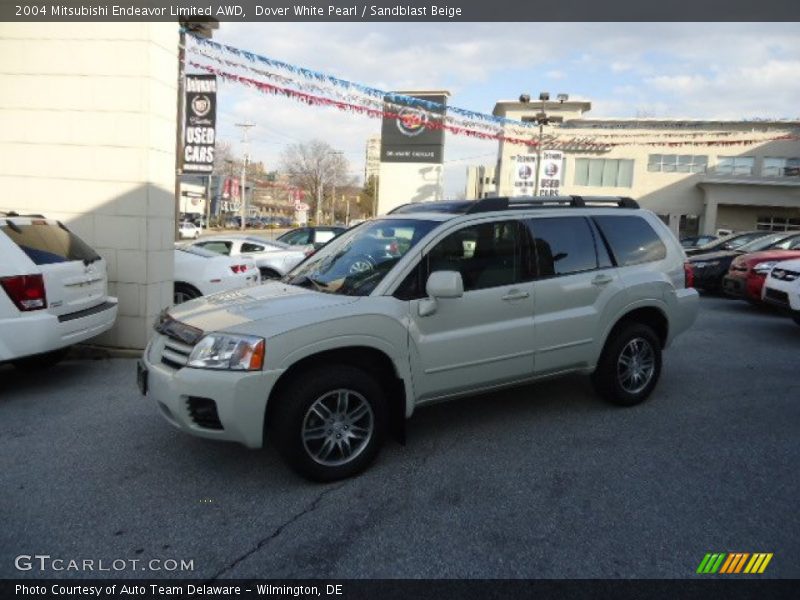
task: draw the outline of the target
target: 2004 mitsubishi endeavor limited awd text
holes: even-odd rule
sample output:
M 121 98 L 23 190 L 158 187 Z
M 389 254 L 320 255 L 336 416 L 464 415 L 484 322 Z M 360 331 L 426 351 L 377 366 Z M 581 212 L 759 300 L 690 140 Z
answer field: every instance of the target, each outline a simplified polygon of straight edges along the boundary
M 662 349 L 694 322 L 699 304 L 682 247 L 658 217 L 626 198 L 571 198 L 492 198 L 476 201 L 440 202 L 403 205 L 385 216 L 360 224 L 324 246 L 279 281 L 193 300 L 163 313 L 137 370 L 140 389 L 152 398 L 165 418 L 179 429 L 207 438 L 236 441 L 257 449 L 269 435 L 293 469 L 313 480 L 328 481 L 350 476 L 366 468 L 376 456 L 390 427 L 399 432 L 416 407 L 437 400 L 492 390 L 569 372 L 590 373 L 596 390 L 611 403 L 634 406 L 652 393 L 661 372 Z

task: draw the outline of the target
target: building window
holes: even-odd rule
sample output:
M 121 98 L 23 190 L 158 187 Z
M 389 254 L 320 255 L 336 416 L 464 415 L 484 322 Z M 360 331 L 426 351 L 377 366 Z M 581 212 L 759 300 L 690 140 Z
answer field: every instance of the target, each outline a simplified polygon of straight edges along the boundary
M 765 157 L 763 161 L 761 176 L 779 177 L 788 176 L 800 176 L 800 158 Z
M 648 158 L 648 164 L 647 169 L 651 172 L 668 172 L 691 173 L 702 173 L 706 172 L 708 163 L 708 157 L 704 155 L 688 155 L 666 154 L 651 154 Z
M 719 156 L 717 165 L 716 172 L 720 174 L 733 175 L 752 175 L 754 167 L 754 157 L 743 156 L 727 157 Z
M 633 169 L 634 161 L 629 159 L 589 159 L 577 158 L 575 162 L 575 171 L 574 184 L 582 186 L 603 187 L 632 187 Z
M 791 231 L 800 229 L 800 218 L 779 217 L 771 216 L 757 216 L 757 229 L 765 231 Z

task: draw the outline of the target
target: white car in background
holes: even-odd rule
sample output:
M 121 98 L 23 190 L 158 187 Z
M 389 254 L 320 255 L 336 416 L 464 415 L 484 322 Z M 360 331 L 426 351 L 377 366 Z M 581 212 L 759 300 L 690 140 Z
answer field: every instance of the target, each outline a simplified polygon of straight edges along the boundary
M 174 303 L 179 304 L 198 297 L 255 285 L 260 282 L 260 274 L 253 258 L 248 256 L 227 257 L 198 247 L 188 245 L 175 248 L 174 269 Z
M 251 256 L 256 262 L 263 280 L 280 278 L 302 261 L 313 252 L 313 247 L 303 248 L 294 247 L 282 242 L 266 240 L 261 237 L 231 234 L 205 237 L 201 240 L 193 242 L 192 246 L 206 249 L 219 254 L 235 257 L 243 255 Z
M 800 325 L 800 258 L 778 262 L 772 269 L 768 275 L 762 289 L 762 300 L 785 311 Z
M 0 363 L 8 361 L 21 368 L 49 367 L 63 357 L 71 345 L 85 341 L 111 328 L 116 320 L 118 302 L 116 298 L 108 296 L 106 263 L 93 249 L 61 223 L 38 215 L 22 216 L 12 212 L 0 212 L 0 328 Z
M 193 223 L 188 221 L 184 221 L 179 224 L 178 234 L 181 239 L 198 239 L 201 232 L 200 228 Z

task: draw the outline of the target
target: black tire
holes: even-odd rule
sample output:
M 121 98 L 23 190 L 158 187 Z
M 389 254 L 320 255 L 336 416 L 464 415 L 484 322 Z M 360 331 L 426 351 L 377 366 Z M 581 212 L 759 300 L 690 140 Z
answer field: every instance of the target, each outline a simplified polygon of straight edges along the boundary
M 360 369 L 346 365 L 330 365 L 307 372 L 289 383 L 273 401 L 277 403 L 274 410 L 270 411 L 269 434 L 274 439 L 277 449 L 291 467 L 302 476 L 317 482 L 328 482 L 350 477 L 366 469 L 376 458 L 385 438 L 388 420 L 385 394 L 380 384 L 371 376 Z M 348 391 L 347 404 L 355 410 L 364 400 L 370 408 L 362 417 L 351 421 L 338 414 L 326 421 L 313 408 L 332 400 L 338 403 L 337 393 L 343 390 Z M 372 431 L 361 440 L 356 439 L 354 431 L 365 429 L 369 416 Z M 320 436 L 304 441 L 304 432 L 310 434 L 316 430 Z M 344 445 L 352 449 L 352 456 L 347 457 Z M 324 457 L 326 444 L 330 445 L 328 455 Z
M 662 366 L 661 344 L 656 334 L 649 326 L 634 322 L 628 322 L 616 327 L 609 336 L 592 377 L 592 382 L 597 393 L 606 400 L 619 406 L 633 406 L 642 402 L 651 394 L 659 379 Z M 626 369 L 622 362 L 623 352 L 630 362 L 634 353 L 637 357 L 633 366 Z M 641 373 L 641 378 L 635 378 L 636 373 Z
M 202 296 L 201 292 L 192 286 L 181 282 L 176 282 L 174 285 L 174 289 L 173 300 L 174 304 L 180 304 L 189 300 Z
M 260 272 L 260 277 L 261 281 L 273 280 L 282 278 L 278 272 L 273 270 L 269 268 L 263 267 L 265 268 L 259 268 Z
M 26 357 L 12 362 L 13 364 L 19 370 L 27 372 L 32 372 L 49 369 L 65 358 L 69 352 L 69 348 L 63 348 L 58 350 Z

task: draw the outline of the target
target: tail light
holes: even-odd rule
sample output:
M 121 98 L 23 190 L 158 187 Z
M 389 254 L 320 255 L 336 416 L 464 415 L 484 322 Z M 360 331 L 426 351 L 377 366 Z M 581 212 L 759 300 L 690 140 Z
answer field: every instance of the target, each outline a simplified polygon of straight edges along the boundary
M 43 277 L 40 273 L 36 275 L 25 275 L 0 278 L 0 283 L 7 294 L 20 311 L 31 311 L 45 308 L 47 304 Z
M 304 253 L 306 258 L 314 254 L 317 251 L 313 248 L 310 248 L 305 251 L 305 253 Z
M 394 255 L 398 254 L 399 252 L 399 247 L 396 241 L 394 241 L 389 244 L 388 249 L 389 254 Z
M 234 273 L 238 274 L 239 273 L 243 273 L 247 271 L 247 265 L 233 265 L 230 267 L 233 272 Z
M 692 264 L 689 262 L 684 262 L 685 288 L 694 288 L 694 273 Z

